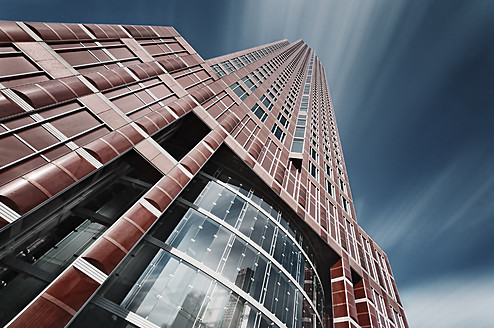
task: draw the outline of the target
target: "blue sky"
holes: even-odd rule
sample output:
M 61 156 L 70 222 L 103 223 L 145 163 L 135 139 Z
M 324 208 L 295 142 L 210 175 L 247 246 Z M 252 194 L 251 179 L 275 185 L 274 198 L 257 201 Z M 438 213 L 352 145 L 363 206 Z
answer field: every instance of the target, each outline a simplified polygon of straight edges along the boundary
M 285 38 L 292 42 L 302 38 L 315 50 L 326 68 L 359 223 L 388 254 L 411 327 L 494 327 L 494 251 L 494 79 L 494 2 L 487 0 L 412 1 L 400 0 L 319 0 L 305 1 L 283 0 L 215 1 L 106 1 L 0 0 L 0 19 L 32 21 L 117 23 L 174 26 L 205 59 Z

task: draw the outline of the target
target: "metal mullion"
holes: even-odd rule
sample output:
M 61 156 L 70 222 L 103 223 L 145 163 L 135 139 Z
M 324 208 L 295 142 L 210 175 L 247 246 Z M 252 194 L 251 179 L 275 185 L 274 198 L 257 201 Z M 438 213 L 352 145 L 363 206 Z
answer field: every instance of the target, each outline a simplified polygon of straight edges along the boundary
M 106 125 L 104 123 L 100 123 L 100 124 L 87 130 L 80 133 L 64 140 L 60 140 L 56 143 L 41 150 L 34 150 L 34 153 L 25 156 L 0 168 L 0 172 L 8 168 L 16 165 L 21 162 L 26 160 L 37 155 L 43 156 L 42 153 L 50 150 L 61 145 L 64 145 L 74 139 L 99 128 Z M 16 137 L 23 143 L 27 145 L 30 148 L 34 148 L 21 138 L 16 135 L 11 133 Z M 39 124 L 45 124 L 50 122 L 43 122 Z
M 301 244 L 297 240 L 297 239 L 290 234 L 278 221 L 267 212 L 259 205 L 255 203 L 248 197 L 239 192 L 231 187 L 227 184 L 220 180 L 210 175 L 203 172 L 200 172 L 199 174 L 214 182 L 215 182 L 228 190 L 238 196 L 246 202 L 253 206 L 270 219 L 270 221 L 274 223 L 278 229 L 288 236 L 288 237 L 301 253 L 306 261 L 313 269 L 319 281 L 322 286 L 321 280 L 315 268 L 316 268 L 309 257 L 304 250 Z M 300 178 L 301 174 L 299 172 L 298 177 Z M 295 185 L 298 179 L 296 176 Z
M 57 275 L 46 271 L 39 268 L 35 267 L 28 263 L 12 256 L 9 256 L 2 259 L 2 262 L 8 267 L 16 271 L 33 277 L 48 283 L 52 282 L 57 276 Z
M 41 121 L 36 121 L 27 125 L 15 128 L 10 130 L 7 128 L 8 131 L 6 131 L 2 133 L 0 133 L 0 137 L 10 133 L 17 133 L 22 130 L 28 129 L 37 125 L 40 125 L 45 123 L 49 123 L 49 121 L 63 117 L 84 109 L 87 107 L 82 106 L 84 107 L 77 108 L 67 112 L 59 114 L 49 118 L 45 118 Z M 32 112 L 31 112 L 30 114 L 36 114 Z
M 62 142 L 67 143 L 68 143 L 81 136 L 83 136 L 83 135 L 93 131 L 103 126 L 106 126 L 106 123 L 100 123 L 100 124 L 89 129 L 85 131 L 79 133 L 69 138 L 66 138 L 68 139 Z
M 186 90 L 196 86 L 202 83 L 203 83 L 203 81 L 199 81 L 191 85 L 184 89 L 186 89 Z
M 194 73 L 194 71 L 192 71 L 191 67 L 186 67 L 186 68 L 179 71 L 181 74 L 182 72 L 182 74 L 175 76 L 174 75 L 174 79 L 177 79 Z M 189 70 L 191 71 L 186 71 Z
M 139 91 L 148 89 L 162 83 L 163 82 L 159 81 L 149 86 L 142 86 L 142 83 L 135 83 L 139 85 L 140 89 L 130 90 L 126 92 L 112 97 L 108 97 L 109 100 L 113 100 L 135 93 Z M 144 82 L 153 78 L 155 77 L 152 77 L 145 80 L 140 81 L 143 82 Z M 126 85 L 127 88 L 130 85 Z
M 18 55 L 23 56 L 23 53 L 21 51 L 17 51 L 1 52 L 0 50 L 0 57 L 12 55 Z
M 16 78 L 29 76 L 40 75 L 45 75 L 45 72 L 41 70 L 41 71 L 30 72 L 11 74 L 13 75 L 5 75 L 0 77 L 0 80 L 4 80 L 13 79 L 15 80 Z
M 155 54 L 151 56 L 154 58 L 166 56 L 174 55 L 173 51 L 172 53 L 169 53 Z
M 307 301 L 314 310 L 321 322 L 317 308 L 313 303 L 295 277 L 293 277 L 287 269 L 271 255 L 276 244 L 276 238 L 273 238 L 270 252 L 269 253 L 243 233 L 236 226 L 232 226 L 210 212 L 205 210 L 181 197 L 177 200 L 183 204 L 212 220 L 230 232 L 236 238 L 238 238 L 264 256 L 268 260 L 270 265 L 274 265 L 276 269 L 280 271 L 295 287 L 307 300 Z M 251 202 L 245 202 L 242 212 L 239 216 L 244 216 L 246 207 Z M 318 276 L 314 266 L 312 267 L 322 287 L 322 284 Z M 310 259 L 303 253 L 305 260 L 311 264 Z M 278 234 L 279 228 L 273 232 L 276 236 Z M 163 242 L 160 242 L 169 247 L 172 247 Z M 238 219 L 236 223 L 240 223 Z M 290 240 L 291 235 L 288 235 Z M 292 244 L 297 245 L 297 242 Z
M 253 308 L 262 313 L 272 321 L 276 323 L 280 328 L 285 326 L 275 314 L 266 308 L 263 304 L 252 297 L 251 295 L 244 291 L 233 282 L 222 276 L 210 268 L 201 263 L 196 259 L 177 249 L 162 242 L 153 237 L 146 236 L 145 239 L 147 240 L 152 238 L 158 242 L 163 250 L 180 259 L 197 270 L 203 273 L 213 280 L 224 286 L 232 292 L 248 302 Z
M 162 100 L 156 100 L 148 104 L 146 104 L 142 106 L 130 111 L 126 113 L 127 116 L 137 112 L 145 108 L 153 105 L 161 101 Z M 153 110 L 150 111 L 154 112 Z
M 119 64 L 117 63 L 122 62 L 138 59 L 138 57 L 130 57 L 132 58 L 116 59 L 118 60 L 108 61 L 99 61 L 95 63 L 84 64 L 80 65 L 76 65 L 72 66 L 76 69 L 85 68 L 96 66 L 98 66 L 112 64 Z
M 17 160 L 5 165 L 2 167 L 0 167 L 0 171 L 2 171 L 16 165 L 21 162 L 35 156 L 39 154 L 39 152 L 35 152 L 30 154 L 29 154 Z

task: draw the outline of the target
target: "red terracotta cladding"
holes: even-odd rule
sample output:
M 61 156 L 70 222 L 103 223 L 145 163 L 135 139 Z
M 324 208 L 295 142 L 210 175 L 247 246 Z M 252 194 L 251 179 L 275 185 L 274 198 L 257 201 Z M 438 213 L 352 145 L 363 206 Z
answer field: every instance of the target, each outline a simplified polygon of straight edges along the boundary
M 247 170 L 259 180 L 263 190 L 269 190 L 296 219 L 297 226 L 307 235 L 324 267 L 305 271 L 301 281 L 311 281 L 319 270 L 328 307 L 317 316 L 322 327 L 409 327 L 387 256 L 358 224 L 324 67 L 314 51 L 302 41 L 290 42 L 283 40 L 205 60 L 171 27 L 127 25 L 1 22 L 0 26 L 0 246 L 0 302 L 15 299 L 0 315 L 0 324 L 12 327 L 61 327 L 78 321 L 85 308 L 98 307 L 108 309 L 119 305 L 113 300 L 105 302 L 97 290 L 126 265 L 136 249 L 147 243 L 169 251 L 174 248 L 158 241 L 148 232 L 185 206 L 194 206 L 184 193 L 193 191 L 196 181 L 207 175 L 203 171 L 216 158 L 227 151 L 243 164 L 230 170 Z M 38 265 L 45 255 L 58 249 L 75 230 L 95 234 L 54 270 Z M 116 318 L 133 325 L 153 326 L 152 321 L 133 313 L 126 316 L 116 311 Z M 252 301 L 251 310 L 271 312 L 266 318 L 281 327 L 279 314 Z M 16 280 L 34 281 L 26 294 L 17 296 L 9 288 L 15 289 Z M 304 285 L 302 294 L 314 301 L 317 295 L 312 285 Z M 69 219 L 87 218 L 69 229 Z M 119 210 L 104 208 L 112 202 L 119 205 Z M 236 312 L 231 310 L 225 320 L 233 320 Z M 312 306 L 310 302 L 303 305 L 304 313 Z M 243 292 L 239 278 L 236 292 Z M 228 181 L 227 187 L 242 189 Z M 49 248 L 47 240 L 57 239 Z M 307 327 L 299 320 L 296 326 Z

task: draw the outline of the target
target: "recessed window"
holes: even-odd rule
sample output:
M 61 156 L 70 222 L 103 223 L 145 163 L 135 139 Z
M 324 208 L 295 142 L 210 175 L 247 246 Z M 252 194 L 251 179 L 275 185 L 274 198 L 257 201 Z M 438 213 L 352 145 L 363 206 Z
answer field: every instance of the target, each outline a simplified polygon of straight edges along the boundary
M 242 82 L 246 85 L 249 90 L 253 92 L 257 87 L 255 85 L 250 78 L 246 76 L 247 77 L 242 78 Z
M 252 112 L 263 122 L 265 121 L 267 117 L 267 113 L 257 104 L 255 104 L 251 109 Z
M 286 133 L 275 123 L 271 131 L 275 136 L 277 138 L 282 142 L 283 142 L 286 136 Z
M 153 134 L 153 139 L 173 157 L 178 161 L 180 160 L 202 140 L 211 130 L 207 125 L 192 112 L 191 112 L 186 115 L 164 129 L 154 135 Z
M 288 119 L 284 116 L 283 116 L 281 112 L 279 113 L 277 118 L 281 125 L 286 129 L 288 127 L 289 123 Z
M 216 64 L 211 66 L 213 67 L 212 68 L 216 74 L 220 77 L 222 77 L 226 75 L 225 71 L 218 65 Z
M 236 82 L 230 86 L 230 88 L 242 101 L 246 99 L 248 96 L 247 92 L 246 91 L 240 84 Z
M 326 178 L 325 181 L 326 190 L 328 193 L 329 194 L 333 197 L 334 197 L 335 191 L 334 185 L 332 185 Z
M 303 151 L 304 140 L 302 139 L 300 139 L 294 138 L 291 149 L 291 152 L 300 153 L 304 152 Z
M 318 168 L 316 166 L 316 165 L 309 161 L 309 171 L 312 176 L 316 179 L 318 179 L 318 173 L 319 175 Z
M 260 100 L 266 108 L 270 111 L 273 107 L 274 106 L 271 102 L 266 96 L 262 96 Z
M 341 200 L 342 206 L 345 212 L 349 214 L 350 212 L 350 208 L 348 199 L 347 201 L 343 196 L 339 196 L 341 197 Z
M 261 80 L 253 73 L 250 73 L 250 76 L 254 79 L 257 84 L 261 84 Z
M 54 198 L 42 207 L 13 223 L 0 233 L 0 240 L 9 240 L 2 245 L 2 254 L 0 258 L 0 300 L 2 307 L 0 314 L 0 325 L 3 326 L 25 307 L 30 302 L 52 281 L 90 246 L 154 184 L 163 176 L 158 171 L 134 151 L 130 151 L 107 166 L 86 178 Z
M 238 68 L 240 68 L 244 67 L 244 65 L 240 60 L 239 58 L 233 58 L 232 61 L 234 65 Z
M 226 61 L 221 63 L 223 67 L 228 73 L 232 73 L 232 72 L 236 71 L 236 68 L 228 61 Z

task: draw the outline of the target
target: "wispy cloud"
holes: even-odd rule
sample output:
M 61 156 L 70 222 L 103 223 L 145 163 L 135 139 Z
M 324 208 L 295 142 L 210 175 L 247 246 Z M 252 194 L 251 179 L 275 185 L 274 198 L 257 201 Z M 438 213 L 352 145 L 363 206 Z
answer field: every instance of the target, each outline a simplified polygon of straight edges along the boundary
M 462 328 L 466 327 L 485 328 L 494 327 L 494 311 L 491 310 L 494 303 L 494 275 L 481 275 L 475 274 L 443 278 L 439 278 L 428 283 L 401 289 L 400 293 L 403 299 L 410 327 L 416 327 L 425 328 L 429 327 L 436 328 Z
M 382 248 L 386 249 L 401 248 L 399 249 L 413 248 L 425 241 L 439 238 L 450 233 L 466 232 L 472 229 L 481 229 L 477 232 L 482 233 L 483 224 L 491 220 L 494 207 L 492 200 L 494 196 L 494 176 L 492 170 L 494 160 L 485 159 L 482 149 L 459 152 L 453 160 L 446 162 L 440 170 L 423 175 L 422 180 L 410 182 L 408 188 L 396 188 L 402 192 L 395 195 L 379 210 L 372 213 L 366 213 L 367 207 L 358 208 L 363 212 L 361 216 L 366 218 L 363 223 L 366 229 Z M 467 174 L 475 170 L 475 175 Z

